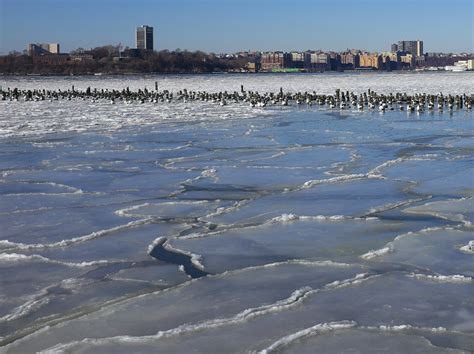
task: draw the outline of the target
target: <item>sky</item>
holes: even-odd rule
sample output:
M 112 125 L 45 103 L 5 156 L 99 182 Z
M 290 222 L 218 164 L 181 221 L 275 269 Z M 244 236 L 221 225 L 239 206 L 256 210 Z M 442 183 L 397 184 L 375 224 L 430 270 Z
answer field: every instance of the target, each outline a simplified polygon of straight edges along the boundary
M 35 0 L 0 0 L 0 54 L 6 54 L 12 50 L 23 51 L 29 43 L 60 43 L 62 53 L 81 47 L 86 49 L 107 44 L 135 47 L 135 27 L 146 24 L 154 27 L 156 50 L 168 49 L 197 50 L 219 53 L 246 50 L 297 50 L 318 49 L 339 51 L 348 48 L 354 48 L 372 51 L 389 51 L 391 43 L 401 40 L 423 40 L 425 52 L 474 52 L 474 0 L 248 0 Z

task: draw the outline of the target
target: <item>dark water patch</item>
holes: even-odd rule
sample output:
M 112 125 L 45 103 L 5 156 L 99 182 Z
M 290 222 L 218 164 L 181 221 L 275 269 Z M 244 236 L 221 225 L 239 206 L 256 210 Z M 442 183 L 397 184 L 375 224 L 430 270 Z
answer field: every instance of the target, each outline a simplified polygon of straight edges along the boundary
M 452 221 L 440 218 L 433 215 L 428 214 L 408 213 L 403 213 L 395 211 L 389 211 L 385 212 L 377 213 L 377 217 L 381 220 L 390 221 L 413 222 L 424 222 L 427 226 L 432 227 L 451 226 L 455 226 L 459 225 L 459 221 Z
M 250 186 L 241 185 L 219 184 L 202 184 L 198 185 L 182 184 L 186 191 L 207 191 L 212 192 L 216 191 L 223 192 L 233 192 L 258 193 L 263 192 L 257 188 Z
M 349 114 L 345 114 L 340 112 L 324 112 L 323 115 L 336 118 L 342 120 L 344 120 L 349 118 L 353 116 L 354 115 Z
M 443 134 L 432 134 L 434 135 L 424 136 L 409 137 L 401 139 L 393 139 L 394 142 L 405 143 L 409 143 L 428 144 L 440 139 L 445 138 L 453 137 L 454 138 L 458 137 L 457 135 Z
M 248 190 L 240 189 L 219 189 L 205 188 L 197 186 L 184 185 L 182 190 L 172 196 L 178 200 L 197 201 L 207 201 L 211 202 L 218 201 L 231 201 L 236 202 L 241 201 L 252 200 L 259 197 L 272 194 L 271 192 L 249 187 Z
M 287 127 L 291 125 L 292 124 L 294 123 L 292 122 L 281 122 L 277 124 L 274 126 L 279 127 Z
M 165 248 L 164 245 L 166 243 L 167 239 L 164 238 L 163 241 L 154 246 L 154 248 L 148 253 L 153 257 L 159 260 L 164 262 L 178 265 L 183 267 L 184 272 L 192 278 L 199 278 L 211 274 L 200 269 L 193 264 L 191 260 L 191 256 L 175 251 L 171 251 Z
M 430 153 L 437 152 L 443 152 L 446 150 L 444 147 L 438 146 L 420 145 L 409 147 L 408 147 L 400 149 L 395 155 L 397 157 L 410 157 L 414 155 L 418 152 L 427 153 L 432 152 Z
M 187 236 L 188 235 L 198 233 L 205 234 L 205 233 L 217 231 L 218 226 L 217 224 L 203 221 L 198 221 L 197 223 L 190 226 L 189 228 L 179 232 L 179 237 Z

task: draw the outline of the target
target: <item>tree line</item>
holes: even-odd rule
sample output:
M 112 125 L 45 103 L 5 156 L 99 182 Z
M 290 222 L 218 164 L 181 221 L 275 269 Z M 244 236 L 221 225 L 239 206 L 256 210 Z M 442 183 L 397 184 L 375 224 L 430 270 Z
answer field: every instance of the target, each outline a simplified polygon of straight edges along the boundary
M 13 53 L 0 57 L 0 73 L 4 75 L 25 75 L 29 74 L 52 75 L 76 75 L 100 73 L 114 74 L 127 73 L 199 73 L 222 72 L 237 70 L 244 67 L 247 61 L 242 58 L 221 58 L 214 54 L 197 51 L 176 50 L 172 51 L 165 50 L 156 51 L 127 49 L 122 53 L 117 46 L 102 46 L 86 51 L 80 48 L 71 52 L 69 57 L 59 61 L 55 54 L 44 56 L 30 56 L 26 54 Z M 73 60 L 74 56 L 79 54 L 87 54 L 92 55 L 92 60 Z

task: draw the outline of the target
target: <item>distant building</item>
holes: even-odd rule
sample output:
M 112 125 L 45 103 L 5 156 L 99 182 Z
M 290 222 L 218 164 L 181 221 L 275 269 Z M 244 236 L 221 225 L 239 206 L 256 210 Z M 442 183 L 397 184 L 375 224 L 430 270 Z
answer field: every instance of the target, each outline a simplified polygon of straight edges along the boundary
M 324 64 L 328 64 L 329 62 L 330 57 L 329 54 L 325 53 L 311 53 L 310 56 L 310 61 L 311 63 Z
M 384 68 L 387 70 L 396 70 L 400 69 L 401 65 L 400 54 L 402 54 L 398 51 L 394 51 L 396 52 L 390 51 L 392 52 L 386 52 L 382 53 L 382 60 L 384 64 Z
M 253 62 L 259 61 L 260 57 L 260 52 L 254 51 L 244 51 L 235 53 L 236 58 L 244 58 L 249 60 Z
M 474 59 L 469 59 L 468 62 L 468 70 L 474 70 Z
M 93 55 L 88 53 L 78 53 L 74 54 L 70 54 L 70 58 L 72 62 L 90 62 L 94 61 Z
M 405 64 L 404 66 L 409 66 L 410 68 L 414 68 L 415 66 L 416 60 L 416 56 L 410 53 L 405 53 L 405 54 L 400 56 L 400 60 L 402 64 L 402 65 Z
M 413 55 L 416 55 L 416 41 L 399 41 L 398 44 L 398 50 L 402 52 L 407 52 Z
M 258 72 L 260 68 L 260 64 L 255 62 L 247 62 L 247 64 L 245 66 L 245 70 L 249 72 Z
M 399 49 L 397 44 L 392 44 L 391 47 L 391 52 L 395 53 L 395 51 L 396 53 Z
M 340 70 L 342 69 L 341 62 L 341 56 L 339 53 L 335 52 L 330 52 L 329 54 L 330 66 L 330 70 Z
M 139 49 L 153 50 L 154 48 L 153 27 L 147 26 L 148 25 L 144 25 L 136 28 L 136 48 Z
M 300 52 L 292 52 L 290 53 L 291 57 L 291 60 L 294 62 L 304 62 L 305 57 L 304 53 Z
M 426 60 L 425 56 L 416 56 L 415 59 L 416 66 L 424 66 L 424 65 L 426 61 Z
M 352 69 L 358 68 L 360 65 L 360 58 L 358 54 L 354 54 L 350 52 L 346 52 L 341 54 L 341 63 L 343 67 L 346 67 Z
M 29 56 L 39 55 L 44 54 L 47 52 L 41 45 L 35 44 L 28 44 L 27 48 L 27 52 Z
M 59 54 L 60 52 L 60 45 L 57 43 L 51 43 L 49 44 L 48 45 L 48 49 L 50 53 L 55 54 Z
M 331 58 L 330 54 L 321 52 L 316 52 L 314 53 L 310 52 L 307 54 L 310 60 L 307 60 L 309 68 L 312 70 L 323 71 L 330 70 L 331 68 Z
M 290 53 L 291 59 L 291 67 L 296 68 L 304 68 L 306 67 L 306 63 L 305 59 L 306 57 L 304 52 L 292 52 Z
M 423 41 L 417 40 L 415 41 L 399 41 L 398 44 L 398 51 L 407 52 L 413 55 L 414 56 L 422 56 L 423 54 Z
M 62 65 L 70 62 L 71 58 L 69 54 L 57 54 L 47 53 L 49 54 L 37 55 L 32 56 L 33 62 L 36 63 L 40 63 L 50 65 Z
M 420 57 L 424 55 L 423 48 L 423 41 L 418 40 L 417 43 L 417 49 L 416 56 L 419 57 Z
M 360 55 L 360 67 L 372 68 L 377 69 L 382 69 L 383 67 L 383 63 L 382 56 L 378 54 L 369 54 L 365 53 L 365 54 Z
M 40 43 L 33 44 L 29 43 L 27 47 L 27 51 L 30 56 L 36 55 L 53 54 L 59 54 L 60 52 L 60 45 L 57 43 L 44 43 L 38 44 Z
M 468 64 L 469 66 L 468 60 L 460 60 L 456 62 L 454 62 L 454 65 L 451 65 L 445 66 L 445 70 L 448 71 L 453 71 L 457 72 L 466 71 L 468 70 Z
M 461 69 L 460 68 L 467 70 L 474 70 L 474 59 L 469 59 L 465 60 L 458 60 L 456 63 L 455 61 L 453 66 L 457 69 Z M 460 70 L 455 70 L 458 71 Z
M 448 56 L 444 53 L 434 52 L 430 52 L 426 53 L 426 56 L 429 57 L 443 57 Z
M 456 61 L 462 60 L 466 60 L 466 58 L 456 55 L 447 54 L 441 53 L 428 53 L 426 54 L 424 63 L 418 63 L 418 65 L 422 64 L 424 66 L 431 67 L 429 66 L 438 67 L 453 66 Z
M 267 53 L 262 53 L 261 58 L 261 69 L 264 71 L 271 71 L 275 69 L 282 69 L 288 67 L 291 60 L 291 55 L 287 53 L 279 52 L 265 52 Z

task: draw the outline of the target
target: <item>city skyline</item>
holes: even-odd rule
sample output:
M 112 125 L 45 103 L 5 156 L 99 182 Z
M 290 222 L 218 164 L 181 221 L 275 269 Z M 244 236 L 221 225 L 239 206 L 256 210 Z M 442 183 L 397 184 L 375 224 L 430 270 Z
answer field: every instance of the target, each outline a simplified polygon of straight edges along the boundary
M 280 50 L 284 51 L 314 49 L 341 51 L 347 48 L 356 48 L 371 51 L 390 51 L 390 44 L 405 39 L 409 40 L 423 38 L 426 52 L 473 52 L 473 4 L 471 0 L 453 0 L 448 12 L 439 0 L 398 1 L 396 5 L 382 4 L 373 0 L 353 1 L 345 0 L 333 5 L 327 0 L 314 2 L 298 0 L 289 5 L 279 0 L 275 1 L 263 0 L 251 2 L 247 0 L 220 2 L 213 0 L 194 1 L 186 0 L 163 0 L 154 2 L 143 0 L 131 2 L 122 0 L 82 1 L 44 0 L 40 2 L 29 0 L 0 0 L 1 31 L 0 42 L 0 55 L 14 50 L 23 51 L 28 43 L 58 42 L 66 53 L 81 46 L 86 49 L 106 44 L 119 44 L 135 48 L 135 28 L 145 23 L 155 28 L 155 50 L 170 49 L 202 50 L 208 52 L 235 52 L 245 50 Z M 7 30 L 16 26 L 16 31 Z M 450 24 L 440 27 L 440 23 Z M 23 26 L 17 26 L 20 20 Z
M 151 27 L 146 25 L 142 25 L 142 26 L 136 28 L 136 48 L 139 49 L 154 50 L 154 44 L 153 27 Z

